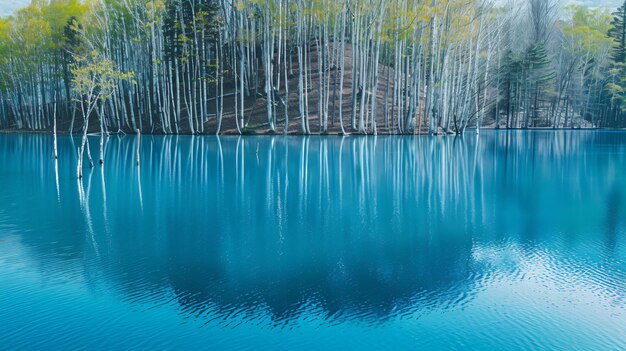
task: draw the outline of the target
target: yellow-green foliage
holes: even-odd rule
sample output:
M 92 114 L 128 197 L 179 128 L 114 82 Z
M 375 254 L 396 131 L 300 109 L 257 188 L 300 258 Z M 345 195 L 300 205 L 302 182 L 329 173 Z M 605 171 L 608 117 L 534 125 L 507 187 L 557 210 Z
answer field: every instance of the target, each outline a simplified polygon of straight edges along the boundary
M 567 37 L 566 46 L 568 50 L 577 55 L 582 55 L 591 57 L 597 54 L 601 50 L 611 44 L 611 40 L 606 35 L 609 29 L 610 15 L 607 11 L 599 9 L 591 9 L 581 6 L 571 5 L 565 9 L 570 15 L 570 19 L 563 27 L 563 32 Z
M 72 65 L 72 88 L 75 93 L 80 99 L 85 98 L 91 102 L 96 99 L 105 100 L 109 98 L 113 93 L 118 80 L 131 78 L 132 74 L 120 72 L 112 61 L 93 50 L 87 57 L 76 57 L 76 63 Z

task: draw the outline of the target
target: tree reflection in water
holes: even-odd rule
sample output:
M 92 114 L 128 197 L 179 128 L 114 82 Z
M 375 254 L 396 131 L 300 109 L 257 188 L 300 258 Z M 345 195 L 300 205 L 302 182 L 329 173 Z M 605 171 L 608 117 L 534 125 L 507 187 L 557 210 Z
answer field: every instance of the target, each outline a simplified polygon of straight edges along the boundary
M 557 244 L 575 250 L 582 241 L 587 249 L 598 246 L 598 260 L 614 255 L 624 229 L 624 202 L 626 151 L 617 134 L 586 132 L 510 132 L 442 138 L 428 137 L 261 137 L 143 136 L 141 171 L 134 163 L 135 142 L 132 136 L 108 137 L 104 168 L 86 169 L 86 176 L 76 185 L 74 169 L 76 155 L 52 162 L 48 136 L 3 136 L 0 140 L 1 167 L 11 167 L 16 174 L 35 174 L 29 182 L 13 179 L 4 189 L 2 201 L 26 199 L 0 213 L 1 221 L 35 235 L 21 235 L 21 240 L 39 260 L 43 275 L 67 270 L 67 262 L 74 262 L 72 276 L 91 284 L 105 284 L 133 303 L 168 303 L 172 293 L 182 312 L 192 318 L 228 321 L 236 316 L 250 320 L 269 317 L 275 325 L 283 325 L 313 310 L 327 320 L 372 323 L 433 308 L 461 308 L 481 289 L 481 285 L 496 269 L 517 270 L 515 262 L 494 267 L 484 260 L 489 248 L 519 247 L 524 256 Z M 70 137 L 59 138 L 60 155 L 74 155 Z M 20 206 L 28 206 L 38 220 L 20 219 Z M 605 237 L 588 235 L 600 226 L 604 229 Z M 624 296 L 624 288 L 616 285 L 617 295 Z

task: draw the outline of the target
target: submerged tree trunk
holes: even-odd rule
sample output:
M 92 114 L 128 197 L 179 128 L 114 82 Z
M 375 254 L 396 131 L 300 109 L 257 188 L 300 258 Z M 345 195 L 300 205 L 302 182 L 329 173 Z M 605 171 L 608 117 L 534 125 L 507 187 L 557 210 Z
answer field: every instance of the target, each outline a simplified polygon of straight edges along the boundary
M 139 166 L 140 166 L 140 149 L 141 137 L 141 133 L 139 129 L 136 130 L 137 135 L 136 150 L 136 165 Z
M 53 127 L 53 156 L 55 160 L 58 159 L 57 137 L 57 106 L 56 97 L 55 95 L 54 109 L 53 118 L 54 122 Z

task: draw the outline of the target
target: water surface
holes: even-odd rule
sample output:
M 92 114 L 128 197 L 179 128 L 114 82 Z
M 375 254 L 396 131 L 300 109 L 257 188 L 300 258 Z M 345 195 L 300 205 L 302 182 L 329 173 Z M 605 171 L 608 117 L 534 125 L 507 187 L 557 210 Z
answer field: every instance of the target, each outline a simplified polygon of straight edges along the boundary
M 270 349 L 573 350 L 626 350 L 626 133 L 570 131 L 492 132 L 460 138 L 410 137 L 142 137 L 141 167 L 135 165 L 135 137 L 108 137 L 104 166 L 86 167 L 84 180 L 76 181 L 76 139 L 59 137 L 59 162 L 53 161 L 50 135 L 0 135 L 0 349 L 165 349 L 228 349 L 248 347 Z M 93 154 L 98 155 L 98 137 L 91 139 Z

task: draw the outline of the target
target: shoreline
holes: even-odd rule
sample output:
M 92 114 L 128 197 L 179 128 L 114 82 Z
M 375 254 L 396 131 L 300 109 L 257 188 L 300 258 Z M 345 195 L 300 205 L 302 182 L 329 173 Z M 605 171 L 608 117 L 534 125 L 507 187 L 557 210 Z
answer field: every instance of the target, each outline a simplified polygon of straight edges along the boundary
M 187 133 L 189 132 L 167 134 L 160 132 L 155 133 L 141 132 L 142 136 L 172 136 L 176 135 L 183 136 L 244 136 L 248 137 L 261 136 L 312 136 L 335 137 L 341 137 L 382 136 L 430 136 L 430 133 L 396 134 L 384 132 L 376 134 L 364 134 L 356 132 L 351 133 L 347 132 L 346 134 L 334 132 L 326 133 L 312 133 L 306 134 L 299 132 L 288 132 L 290 133 L 260 131 L 260 132 L 233 133 L 229 132 L 217 134 L 211 133 Z M 490 131 L 606 131 L 625 132 L 626 128 L 552 128 L 546 127 L 524 128 L 502 128 L 484 127 L 480 130 Z M 0 129 L 0 134 L 32 134 L 53 135 L 52 131 L 48 130 L 7 129 Z M 464 134 L 448 133 L 432 134 L 432 136 L 462 136 L 469 133 L 475 134 L 476 128 L 468 128 Z M 81 135 L 80 132 L 70 133 L 66 131 L 61 132 L 57 131 L 57 136 Z M 109 132 L 108 135 L 136 135 L 136 133 L 118 132 Z M 89 136 L 101 135 L 99 132 L 86 134 Z

